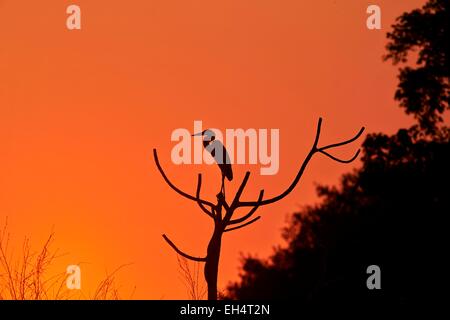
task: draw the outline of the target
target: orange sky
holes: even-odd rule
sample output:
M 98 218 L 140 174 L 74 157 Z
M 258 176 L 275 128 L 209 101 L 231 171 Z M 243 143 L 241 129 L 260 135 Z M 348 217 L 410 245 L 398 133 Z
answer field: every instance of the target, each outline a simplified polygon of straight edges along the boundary
M 125 263 L 134 263 L 122 271 L 120 280 L 126 294 L 136 284 L 135 298 L 155 299 L 186 298 L 185 289 L 178 276 L 176 256 L 160 236 L 166 232 L 176 244 L 193 255 L 204 255 L 213 223 L 194 204 L 176 195 L 159 176 L 151 157 L 152 148 L 157 147 L 163 165 L 172 179 L 185 190 L 194 192 L 197 172 L 204 172 L 205 196 L 213 197 L 220 187 L 218 168 L 189 165 L 175 166 L 170 161 L 172 129 L 183 127 L 192 130 L 193 120 L 203 120 L 204 127 L 227 128 L 280 128 L 280 172 L 275 176 L 259 176 L 259 166 L 234 166 L 236 178 L 239 182 L 245 169 L 253 172 L 244 198 L 253 200 L 262 186 L 268 195 L 274 195 L 289 184 L 312 142 L 317 117 L 324 117 L 322 143 L 329 143 L 352 136 L 364 124 L 369 132 L 381 131 L 390 133 L 411 123 L 393 99 L 397 69 L 382 61 L 386 32 L 396 16 L 422 4 L 422 0 L 380 1 L 345 0 L 297 1 L 254 0 L 52 1 L 0 0 L 0 224 L 8 217 L 15 240 L 20 241 L 24 235 L 30 235 L 35 243 L 42 241 L 54 225 L 57 247 L 69 254 L 58 261 L 62 272 L 67 264 L 82 262 L 82 290 L 88 293 L 105 272 Z M 298 188 L 286 200 L 260 210 L 263 219 L 245 229 L 224 235 L 219 284 L 222 288 L 237 275 L 240 253 L 254 253 L 265 257 L 280 240 L 280 231 L 288 214 L 298 207 L 316 201 L 314 183 L 336 183 L 338 176 L 352 168 L 318 156 L 312 162 Z M 373 3 L 380 5 L 382 12 L 382 31 L 369 31 L 365 24 L 367 6 Z M 66 30 L 66 7 L 73 3 L 80 5 L 82 12 L 82 31 Z M 358 148 L 356 144 L 344 148 L 340 155 L 350 155 Z

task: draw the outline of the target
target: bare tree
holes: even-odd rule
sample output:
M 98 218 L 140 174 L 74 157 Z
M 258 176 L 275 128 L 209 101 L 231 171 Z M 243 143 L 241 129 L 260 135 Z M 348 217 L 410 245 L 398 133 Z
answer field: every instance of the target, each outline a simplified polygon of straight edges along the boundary
M 206 256 L 202 257 L 196 257 L 188 254 L 179 249 L 164 233 L 163 236 L 165 240 L 178 254 L 187 259 L 199 262 L 205 262 L 204 270 L 204 274 L 208 290 L 208 300 L 217 300 L 217 285 L 218 269 L 222 237 L 224 233 L 240 229 L 253 223 L 260 219 L 260 216 L 253 217 L 258 208 L 262 206 L 274 203 L 281 200 L 289 194 L 295 188 L 302 176 L 309 162 L 316 153 L 322 154 L 335 161 L 342 163 L 349 163 L 355 160 L 359 154 L 360 148 L 351 159 L 345 160 L 341 159 L 330 154 L 328 150 L 348 144 L 359 138 L 364 130 L 364 126 L 353 138 L 340 142 L 320 147 L 318 147 L 321 129 L 322 119 L 319 117 L 315 138 L 312 147 L 301 165 L 296 176 L 287 189 L 279 195 L 264 200 L 264 189 L 260 191 L 257 201 L 241 201 L 241 196 L 248 182 L 251 173 L 247 171 L 231 203 L 227 203 L 223 193 L 218 193 L 216 203 L 205 200 L 200 197 L 202 182 L 202 174 L 198 175 L 196 192 L 195 196 L 187 193 L 181 190 L 170 181 L 161 166 L 158 157 L 156 149 L 153 150 L 154 159 L 157 167 L 165 181 L 172 189 L 182 196 L 197 203 L 201 210 L 213 220 L 214 224 L 214 230 L 208 245 Z M 248 213 L 238 218 L 233 218 L 233 215 L 236 210 L 245 207 L 251 208 Z

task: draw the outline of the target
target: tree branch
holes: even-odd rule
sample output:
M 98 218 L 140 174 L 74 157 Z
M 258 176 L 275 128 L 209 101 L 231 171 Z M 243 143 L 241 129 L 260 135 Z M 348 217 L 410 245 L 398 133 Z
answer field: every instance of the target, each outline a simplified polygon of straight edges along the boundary
M 239 202 L 239 200 L 248 181 L 250 174 L 250 173 L 251 172 L 247 171 L 241 184 L 235 196 L 231 205 L 232 208 L 236 208 Z
M 321 153 L 335 161 L 342 163 L 350 163 L 354 161 L 358 156 L 360 152 L 360 149 L 358 149 L 354 156 L 351 159 L 345 160 L 338 158 L 326 152 L 326 151 L 320 150 L 317 152 Z
M 258 216 L 253 219 L 241 225 L 235 227 L 229 228 L 224 230 L 224 232 L 227 232 L 239 229 L 249 225 L 255 222 L 261 218 L 262 217 Z
M 342 142 L 337 143 L 328 145 L 324 147 L 319 148 L 319 151 L 322 151 L 333 148 L 348 144 L 356 140 L 361 136 L 365 129 L 365 127 L 362 127 L 358 133 L 353 137 L 350 139 L 346 140 Z
M 359 154 L 359 150 L 354 157 L 349 160 L 343 160 L 339 159 L 324 151 L 325 150 L 344 145 L 348 144 L 354 141 L 359 138 L 365 129 L 363 126 L 358 133 L 352 138 L 339 143 L 331 144 L 321 148 L 318 148 L 318 144 L 321 130 L 322 118 L 319 118 L 317 126 L 316 134 L 313 145 L 310 150 L 303 162 L 295 178 L 289 187 L 282 193 L 275 197 L 264 200 L 259 203 L 254 201 L 242 202 L 238 203 L 239 207 L 250 206 L 258 206 L 270 204 L 278 201 L 282 199 L 288 195 L 295 188 L 302 176 L 309 162 L 312 158 L 314 154 L 318 152 L 322 153 L 332 159 L 339 162 L 346 163 L 353 162 Z
M 248 181 L 250 174 L 250 173 L 251 172 L 247 171 L 241 184 L 235 196 L 235 198 L 233 202 L 235 201 L 239 201 L 240 196 L 241 196 L 244 189 Z
M 160 165 L 156 149 L 153 149 L 153 154 L 155 162 L 159 171 L 167 184 L 174 190 L 179 194 L 186 198 L 211 207 L 215 206 L 211 203 L 211 202 L 203 200 L 199 198 L 193 196 L 181 190 L 174 185 L 168 178 Z
M 162 236 L 166 241 L 176 252 L 177 253 L 182 256 L 193 261 L 202 262 L 206 261 L 206 257 L 202 258 L 196 257 L 191 256 L 185 253 L 176 247 L 176 246 L 164 233 Z
M 198 174 L 198 178 L 196 196 L 197 202 L 200 208 L 209 216 L 214 219 L 215 218 L 213 213 L 212 212 L 212 208 L 211 206 L 211 211 L 206 208 L 204 204 L 200 201 L 200 194 L 202 182 L 202 175 L 200 174 Z
M 256 211 L 261 203 L 264 194 L 264 190 L 261 190 L 257 201 L 257 205 L 256 205 L 245 215 L 239 218 L 231 220 L 226 224 L 228 225 L 237 224 L 243 222 L 252 216 Z
M 223 206 L 225 208 L 226 212 L 228 212 L 230 208 L 223 194 L 224 193 L 219 193 L 217 196 L 218 203 L 217 206 Z

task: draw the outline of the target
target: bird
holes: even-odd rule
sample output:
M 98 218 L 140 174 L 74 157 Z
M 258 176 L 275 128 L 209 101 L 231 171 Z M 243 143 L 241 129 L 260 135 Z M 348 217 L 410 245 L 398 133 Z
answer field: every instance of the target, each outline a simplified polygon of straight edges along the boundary
M 221 187 L 220 192 L 225 198 L 225 177 L 229 181 L 233 181 L 233 176 L 232 167 L 229 155 L 225 147 L 221 141 L 215 139 L 216 137 L 214 131 L 207 129 L 203 131 L 192 135 L 193 136 L 202 136 L 203 146 L 212 156 L 219 167 L 221 174 Z

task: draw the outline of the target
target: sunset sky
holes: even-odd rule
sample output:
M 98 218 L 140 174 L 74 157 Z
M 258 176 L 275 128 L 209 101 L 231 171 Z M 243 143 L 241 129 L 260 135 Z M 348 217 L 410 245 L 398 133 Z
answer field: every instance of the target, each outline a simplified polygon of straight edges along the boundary
M 243 199 L 256 200 L 259 190 L 264 187 L 268 196 L 277 194 L 290 184 L 313 141 L 318 116 L 324 117 L 321 143 L 331 143 L 351 137 L 363 126 L 370 132 L 392 133 L 412 122 L 393 100 L 397 71 L 390 63 L 382 61 L 387 31 L 397 15 L 423 5 L 423 0 L 332 0 L 310 1 L 286 0 L 213 0 L 51 1 L 0 0 L 0 226 L 7 219 L 16 249 L 27 234 L 37 246 L 54 230 L 56 239 L 54 247 L 67 254 L 58 259 L 55 269 L 63 272 L 68 264 L 82 263 L 82 290 L 87 296 L 106 273 L 123 264 L 133 263 L 120 271 L 119 279 L 125 299 L 136 285 L 135 299 L 169 299 L 188 298 L 179 276 L 176 255 L 160 235 L 165 232 L 181 249 L 195 256 L 204 256 L 213 223 L 194 203 L 180 197 L 164 183 L 153 162 L 152 149 L 157 147 L 160 160 L 172 180 L 183 190 L 195 193 L 197 173 L 202 172 L 204 177 L 204 197 L 213 200 L 220 187 L 220 172 L 214 165 L 172 165 L 170 154 L 172 147 L 171 132 L 178 127 L 193 131 L 193 120 L 202 120 L 205 128 L 280 128 L 280 170 L 276 176 L 259 176 L 259 165 L 234 165 L 235 182 L 227 185 L 227 193 L 232 193 L 247 169 L 253 172 Z M 238 276 L 241 252 L 266 257 L 275 245 L 282 244 L 281 231 L 289 214 L 302 206 L 316 202 L 316 184 L 336 184 L 340 175 L 359 163 L 344 166 L 319 155 L 312 161 L 298 187 L 285 200 L 259 210 L 262 220 L 246 228 L 224 235 L 219 278 L 220 289 Z M 366 29 L 366 7 L 371 4 L 380 5 L 382 12 L 382 30 Z M 80 5 L 82 14 L 82 30 L 66 29 L 66 7 L 71 4 Z M 351 157 L 364 138 L 333 153 Z

